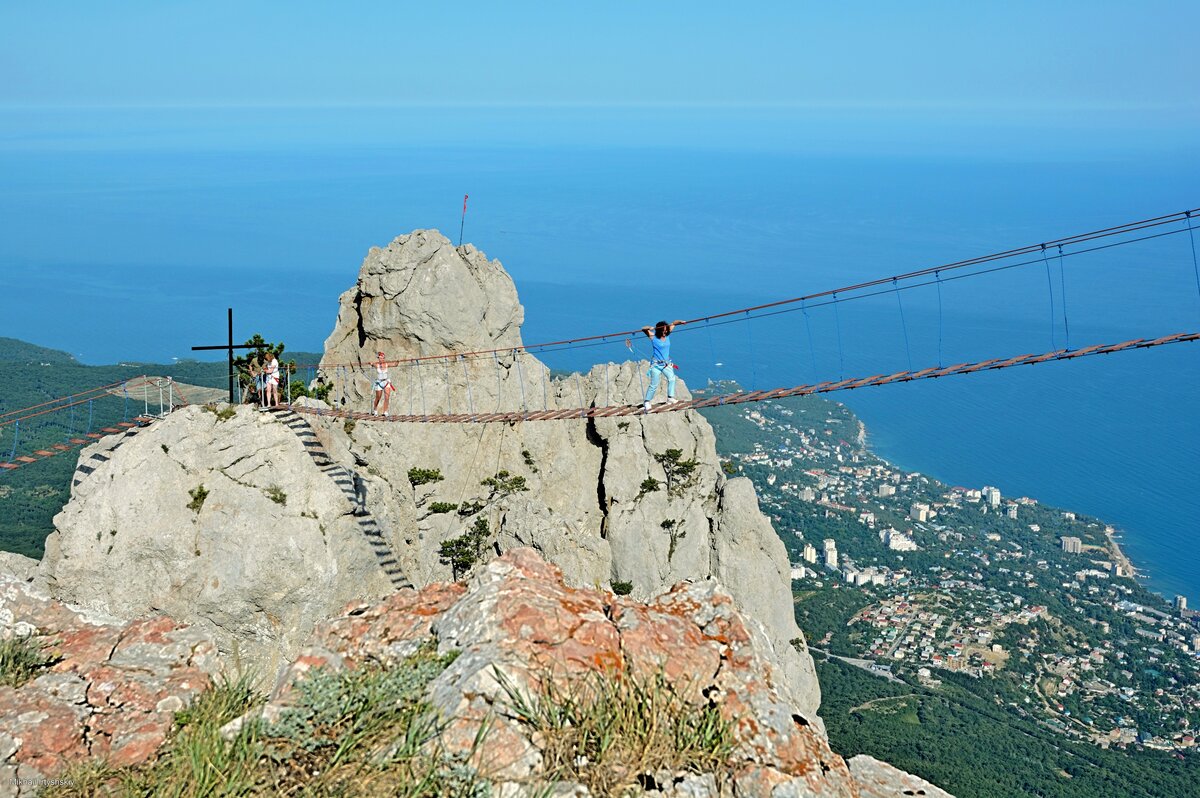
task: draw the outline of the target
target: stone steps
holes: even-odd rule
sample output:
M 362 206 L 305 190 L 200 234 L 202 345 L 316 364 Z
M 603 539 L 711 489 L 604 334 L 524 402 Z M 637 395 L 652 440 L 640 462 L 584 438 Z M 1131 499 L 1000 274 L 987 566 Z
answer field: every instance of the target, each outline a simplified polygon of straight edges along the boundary
M 305 419 L 287 407 L 270 410 L 274 417 L 294 432 L 318 468 L 329 477 L 351 504 L 358 506 L 354 488 L 354 472 L 333 460 L 320 442 L 315 432 Z M 365 515 L 356 516 L 360 530 L 382 569 L 396 589 L 414 586 L 401 570 L 394 552 L 387 542 L 377 522 L 368 510 Z
M 108 461 L 111 457 L 111 453 L 121 445 L 129 438 L 148 426 L 152 422 L 139 420 L 138 424 L 131 426 L 121 425 L 125 428 L 119 430 L 111 436 L 116 438 L 114 444 L 101 452 L 94 452 L 85 460 L 81 460 L 77 465 L 72 478 L 72 488 L 77 486 L 103 463 Z

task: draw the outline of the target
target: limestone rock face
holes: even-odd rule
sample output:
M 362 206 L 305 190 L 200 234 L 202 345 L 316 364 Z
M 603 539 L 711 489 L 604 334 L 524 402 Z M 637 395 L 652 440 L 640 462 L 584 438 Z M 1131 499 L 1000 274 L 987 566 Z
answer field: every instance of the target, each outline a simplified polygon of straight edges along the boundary
M 517 348 L 521 343 L 519 329 L 525 317 L 512 280 L 497 259 L 492 261 L 470 244 L 457 248 L 437 230 L 419 230 L 398 237 L 384 248 L 372 248 L 363 262 L 356 285 L 340 296 L 337 324 L 325 344 L 322 370 L 339 383 L 339 399 L 358 402 L 370 394 L 377 352 L 383 350 L 391 362 L 455 352 Z M 425 412 L 447 412 L 446 379 L 467 383 L 459 363 L 448 378 L 441 362 L 419 368 L 395 367 L 391 378 L 398 385 L 408 380 L 415 394 L 418 380 L 441 380 L 442 390 L 427 391 Z M 483 379 L 492 362 L 466 364 L 474 374 L 482 408 L 495 389 L 494 380 Z M 512 356 L 505 356 L 505 383 L 518 378 L 507 374 L 513 365 Z M 527 374 L 531 386 L 542 374 Z
M 647 603 L 620 598 L 607 591 L 568 587 L 560 570 L 526 548 L 517 548 L 479 570 L 466 586 L 435 583 L 418 592 L 403 590 L 379 604 L 350 606 L 347 614 L 318 628 L 312 642 L 278 686 L 264 714 L 274 717 L 286 710 L 296 685 L 314 668 L 356 668 L 366 663 L 395 664 L 424 644 L 435 642 L 440 653 L 459 651 L 459 656 L 429 687 L 431 702 L 450 723 L 443 737 L 450 751 L 469 749 L 480 724 L 493 717 L 484 745 L 485 776 L 495 783 L 508 782 L 513 795 L 535 794 L 541 758 L 536 737 L 519 722 L 512 707 L 512 694 L 532 696 L 547 679 L 566 691 L 572 681 L 597 672 L 662 677 L 686 694 L 713 699 L 735 733 L 736 795 L 856 796 L 855 787 L 845 762 L 830 750 L 826 738 L 787 702 L 768 652 L 771 644 L 760 623 L 738 612 L 730 596 L 712 581 L 681 584 Z M 694 779 L 695 795 L 716 796 L 703 779 Z M 528 793 L 516 785 L 532 785 Z
M 359 530 L 351 505 L 330 478 L 318 469 L 292 430 L 249 407 L 236 408 L 227 419 L 197 406 L 177 411 L 107 453 L 105 460 L 91 460 L 92 448 L 83 450 L 80 461 L 96 463 L 95 469 L 73 488 L 71 500 L 55 519 L 56 531 L 49 537 L 40 573 L 57 597 L 124 617 L 160 612 L 213 633 L 232 667 L 251 668 L 270 678 L 320 621 L 351 600 L 384 596 L 393 589 Z
M 950 793 L 916 776 L 907 773 L 867 755 L 861 754 L 848 760 L 850 770 L 858 786 L 861 798 L 907 798 L 911 796 L 921 796 L 925 798 L 953 798 Z
M 562 567 L 569 584 L 594 587 L 615 581 L 632 582 L 634 596 L 651 597 L 682 580 L 716 578 L 728 587 L 739 607 L 763 622 L 773 642 L 772 653 L 795 702 L 818 723 L 819 687 L 793 615 L 787 551 L 760 510 L 748 480 L 727 480 L 719 466 L 712 429 L 699 413 L 687 411 L 640 416 L 499 424 L 419 424 L 359 422 L 349 435 L 340 419 L 311 419 L 328 449 L 367 467 L 372 512 L 397 542 L 397 556 L 410 580 L 419 585 L 453 576 L 438 554 L 441 543 L 462 535 L 477 516 L 433 512 L 433 508 L 481 502 L 496 552 L 528 544 Z M 335 387 L 330 396 L 335 408 L 369 411 L 375 352 L 382 349 L 390 360 L 519 347 L 523 313 L 508 273 L 472 247 L 455 248 L 436 231 L 416 231 L 368 254 L 355 287 L 342 296 L 337 326 L 327 340 L 322 371 Z M 647 384 L 647 362 L 603 363 L 586 373 L 551 379 L 548 368 L 531 354 L 509 351 L 484 356 L 392 364 L 392 414 L 421 414 L 560 409 L 640 403 Z M 494 497 L 480 483 L 502 471 L 524 478 L 530 490 Z M 672 483 L 662 458 L 676 449 L 681 463 L 693 463 L 690 473 Z M 443 480 L 413 489 L 406 476 L 411 468 L 439 470 Z M 685 384 L 679 380 L 677 398 L 691 398 Z M 646 489 L 647 480 L 659 482 L 658 489 Z
M 29 681 L 17 687 L 0 686 L 0 795 L 34 795 L 41 779 L 54 778 L 77 761 L 100 757 L 115 765 L 138 764 L 148 759 L 164 741 L 177 711 L 189 705 L 194 697 L 209 686 L 217 661 L 215 645 L 207 635 L 159 615 L 127 623 L 54 600 L 42 590 L 7 575 L 0 575 L 0 639 L 27 638 L 38 645 L 52 661 Z
M 726 586 L 739 609 L 763 623 L 780 688 L 818 729 L 819 683 L 793 616 L 787 553 L 745 480 L 728 480 L 720 468 L 712 429 L 698 412 L 687 411 L 623 417 L 511 423 L 386 423 L 307 414 L 318 441 L 347 478 L 356 473 L 366 491 L 366 505 L 400 571 L 417 586 L 456 577 L 440 546 L 486 524 L 481 561 L 518 546 L 531 546 L 562 568 L 568 584 L 592 588 L 627 581 L 635 598 L 650 599 L 682 581 L 716 579 Z M 314 624 L 350 600 L 380 597 L 392 588 L 341 489 L 314 463 L 291 428 L 245 408 L 228 418 L 192 408 L 172 415 L 104 453 L 57 519 L 40 573 L 62 597 L 127 615 L 159 610 L 213 632 L 231 661 L 248 659 L 266 675 L 290 658 Z M 342 295 L 337 324 L 327 341 L 322 368 L 335 407 L 369 411 L 376 350 L 393 360 L 505 348 L 487 356 L 392 364 L 392 411 L 424 413 L 560 409 L 639 403 L 647 382 L 646 362 L 603 363 L 557 380 L 533 355 L 517 352 L 523 313 L 511 280 L 501 265 L 469 246 L 456 248 L 436 231 L 417 231 L 369 253 L 354 288 Z M 442 479 L 414 486 L 411 469 L 435 469 Z M 208 494 L 197 510 L 194 492 L 202 485 Z M 677 397 L 691 397 L 681 380 Z
M 39 564 L 37 560 L 12 552 L 0 551 L 0 574 L 7 574 L 15 577 L 20 581 L 28 581 L 34 578 Z

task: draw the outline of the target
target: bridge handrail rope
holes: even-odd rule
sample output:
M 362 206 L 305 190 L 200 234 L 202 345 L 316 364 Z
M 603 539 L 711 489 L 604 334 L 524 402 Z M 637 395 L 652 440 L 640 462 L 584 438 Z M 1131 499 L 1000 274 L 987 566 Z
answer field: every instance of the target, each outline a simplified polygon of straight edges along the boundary
M 10 412 L 9 416 L 18 413 L 27 413 L 17 418 L 8 418 L 0 421 L 0 428 L 21 420 L 25 420 L 56 412 L 89 402 L 100 397 L 97 392 L 107 393 L 112 389 L 127 383 L 129 381 L 122 381 L 62 398 L 76 398 L 76 401 L 47 408 L 48 402 Z M 133 379 L 146 379 L 145 375 Z M 38 412 L 28 413 L 29 410 L 37 410 Z M 126 403 L 128 398 L 126 394 Z
M 1200 340 L 1200 332 L 1183 332 L 1151 339 L 1137 338 L 1113 344 L 1096 344 L 1070 351 L 1060 349 L 1038 354 L 1027 354 L 960 363 L 948 366 L 931 366 L 916 371 L 910 370 L 859 378 L 846 378 L 798 386 L 720 394 L 656 407 L 649 412 L 653 414 L 832 392 L 1003 369 L 1024 365 L 1032 365 Z M 580 406 L 549 411 L 529 411 L 527 407 L 520 411 L 498 412 L 472 418 L 463 414 L 444 414 L 374 417 L 370 413 L 347 411 L 326 411 L 305 407 L 292 408 L 297 412 L 330 415 L 345 418 L 393 422 L 444 423 L 481 422 L 514 422 L 639 415 L 645 414 L 640 403 L 613 407 L 585 406 L 578 371 L 574 374 Z
M 924 268 L 805 295 L 707 315 L 683 321 L 688 324 L 740 316 L 736 321 L 772 315 L 757 312 L 827 297 L 835 301 L 807 305 L 811 308 L 877 295 L 886 291 L 836 299 L 838 294 L 856 293 L 871 288 L 933 275 L 936 280 L 914 285 L 894 287 L 887 290 L 905 290 L 930 284 L 986 274 L 1041 262 L 1040 257 L 991 269 L 986 269 L 942 279 L 939 273 L 960 270 L 973 266 L 1029 255 L 1038 255 L 1046 248 L 1081 244 L 1159 227 L 1181 221 L 1188 225 L 1184 228 L 1064 253 L 1064 258 L 1193 230 L 1192 215 L 1200 212 L 1200 208 L 1187 210 L 1024 246 L 931 267 Z M 450 358 L 469 358 L 497 353 L 545 351 L 549 349 L 575 348 L 580 344 L 602 345 L 609 338 L 630 336 L 641 332 L 636 329 L 524 345 L 456 353 L 420 356 L 403 360 L 415 362 L 443 360 Z M 319 368 L 364 368 L 370 364 L 344 363 L 314 364 Z
M 81 391 L 76 393 L 55 398 L 39 404 L 3 413 L 0 413 L 0 425 L 3 425 L 5 419 L 9 416 L 40 408 L 68 399 L 73 399 L 88 394 L 105 391 L 123 384 L 127 380 L 119 380 L 115 382 Z M 63 405 L 64 408 L 70 405 Z

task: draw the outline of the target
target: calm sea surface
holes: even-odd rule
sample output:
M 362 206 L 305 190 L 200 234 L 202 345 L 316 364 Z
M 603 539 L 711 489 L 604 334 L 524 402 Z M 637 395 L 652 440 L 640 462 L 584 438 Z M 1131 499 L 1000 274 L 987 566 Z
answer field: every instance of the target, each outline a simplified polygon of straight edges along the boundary
M 526 342 L 626 329 L 664 318 L 685 318 L 811 292 L 1200 205 L 1200 161 L 1187 137 L 1120 129 L 1099 137 L 1069 128 L 1047 131 L 892 120 L 893 135 L 871 134 L 863 120 L 715 115 L 666 121 L 633 111 L 623 121 L 570 113 L 413 111 L 225 112 L 0 112 L 0 334 L 70 351 L 89 363 L 169 360 L 224 337 L 224 307 L 234 306 L 239 338 L 258 332 L 298 350 L 319 350 L 335 319 L 337 295 L 352 285 L 365 250 L 418 227 L 437 227 L 456 240 L 463 193 L 471 194 L 464 238 L 505 263 L 526 304 Z M 996 484 L 1006 496 L 1023 495 L 1098 516 L 1122 528 L 1127 550 L 1158 591 L 1200 599 L 1200 419 L 1200 343 L 844 394 L 839 397 L 865 420 L 875 450 L 898 464 L 962 485 Z M 1200 329 L 1200 303 L 1187 235 L 1178 235 L 1069 263 L 1054 278 L 1053 324 L 1045 270 L 1029 268 L 944 286 L 940 305 L 934 287 L 765 319 L 684 331 L 674 342 L 681 376 L 695 385 L 717 376 L 764 388 L 1028 352 L 1111 341 Z M 567 368 L 626 356 L 618 342 L 546 359 Z

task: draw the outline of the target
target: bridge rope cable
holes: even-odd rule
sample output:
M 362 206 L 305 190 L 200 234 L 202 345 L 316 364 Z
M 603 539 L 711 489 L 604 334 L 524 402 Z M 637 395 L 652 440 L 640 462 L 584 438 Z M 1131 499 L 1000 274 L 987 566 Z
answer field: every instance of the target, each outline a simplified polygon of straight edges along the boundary
M 1188 223 L 1186 228 L 1132 238 L 1063 253 L 1068 257 L 1186 232 L 1194 229 L 1190 219 L 1200 208 L 1196 208 L 1029 245 L 931 267 L 924 268 L 805 295 L 707 315 L 683 321 L 688 325 L 698 322 L 738 316 L 738 321 L 772 315 L 758 312 L 809 300 L 859 292 L 865 289 L 898 282 L 905 282 L 943 272 L 956 271 L 993 262 L 1031 255 L 1039 256 L 1045 247 L 1077 245 L 1147 230 L 1182 221 Z M 548 352 L 574 348 L 578 345 L 638 333 L 640 329 L 622 331 L 523 345 L 515 349 L 528 352 Z M 439 360 L 455 357 L 472 357 L 514 351 L 511 347 L 468 352 L 422 356 L 401 359 L 393 362 Z M 1027 260 L 998 267 L 973 271 L 965 276 L 972 277 L 1041 262 L 1040 256 Z M 325 363 L 323 368 L 342 366 L 361 367 L 365 364 L 345 364 Z M 839 301 L 847 301 L 861 297 L 852 295 Z M 956 275 L 945 280 L 963 279 L 964 275 Z M 915 286 L 899 286 L 903 290 Z
M 0 425 L 4 424 L 6 419 L 10 416 L 41 408 L 61 401 L 99 392 L 103 392 L 123 384 L 126 380 L 120 380 L 104 385 L 98 386 L 82 391 L 76 393 L 54 398 L 38 404 L 16 410 L 0 413 Z
M 8 426 L 18 421 L 31 419 L 68 409 L 74 406 L 83 404 L 106 395 L 113 395 L 109 392 L 119 385 L 124 385 L 127 381 L 120 382 L 53 400 L 57 402 L 66 399 L 74 399 L 74 401 L 50 407 L 51 402 L 44 402 L 40 404 L 18 410 L 10 411 L 7 418 L 0 420 L 0 427 Z M 134 378 L 145 380 L 145 376 Z M 24 414 L 15 418 L 13 414 Z
M 357 419 L 397 422 L 452 423 L 475 422 L 479 423 L 560 420 L 653 414 L 825 393 L 1005 369 L 1023 365 L 1034 365 L 1200 340 L 1200 332 L 1184 332 L 1152 339 L 1138 338 L 1111 344 L 1096 344 L 1074 350 L 1053 350 L 1039 354 L 1026 354 L 960 363 L 949 366 L 932 366 L 917 371 L 907 370 L 888 375 L 878 374 L 862 378 L 853 378 L 765 390 L 743 391 L 710 396 L 658 406 L 647 412 L 643 410 L 640 403 L 605 407 L 585 405 L 578 371 L 574 375 L 580 407 L 530 412 L 526 409 L 522 411 L 500 412 L 472 417 L 465 414 L 444 414 L 413 416 L 398 416 L 382 419 L 363 413 L 347 411 L 323 411 L 307 407 L 295 407 L 295 411 Z
M 703 316 L 684 321 L 685 326 L 703 321 L 708 328 L 776 316 L 793 312 L 832 306 L 836 309 L 839 304 L 881 296 L 896 291 L 907 291 L 947 283 L 1044 263 L 1039 244 L 1012 252 L 1037 253 L 1037 257 L 945 277 L 939 273 L 950 266 L 920 270 L 893 278 L 899 281 L 932 274 L 934 279 L 891 286 L 891 278 L 875 280 L 846 288 L 827 290 L 797 298 Z M 641 329 L 491 350 L 405 358 L 389 362 L 419 364 L 450 358 L 475 358 L 497 353 L 511 353 L 522 352 L 533 355 L 586 349 L 605 346 L 607 339 L 618 336 L 640 334 Z M 1194 231 L 1198 225 L 1190 224 L 1184 228 L 1166 231 L 1062 253 L 1063 258 L 1079 256 Z M 368 368 L 370 363 L 356 364 L 326 364 L 323 368 L 343 369 L 348 372 Z M 996 257 L 987 256 L 960 264 L 951 264 L 955 269 L 981 261 L 995 261 Z M 886 285 L 882 290 L 862 292 L 862 287 Z M 850 296 L 840 296 L 842 292 L 851 288 L 860 292 Z M 692 329 L 677 330 L 677 333 L 691 333 Z M 821 302 L 810 302 L 814 298 L 822 298 Z M 1093 236 L 1085 240 L 1093 240 L 1102 236 Z M 796 303 L 805 303 L 795 307 L 790 306 Z M 1156 222 L 1153 227 L 1167 222 Z M 844 373 L 844 362 L 840 370 Z
M 828 299 L 823 302 L 807 305 L 810 309 L 886 295 L 894 290 L 906 291 L 915 290 L 935 284 L 937 279 L 927 281 L 902 285 L 894 289 L 890 287 L 885 289 L 836 299 Z M 1037 258 L 969 273 L 942 278 L 941 282 L 951 282 L 988 274 L 996 273 L 1034 264 L 1042 264 L 1041 256 Z M 1082 255 L 1139 242 L 1146 241 L 1187 232 L 1187 228 L 1157 234 L 1114 244 L 1103 245 L 1087 249 L 1064 253 L 1064 257 Z M 756 315 L 754 318 L 764 318 L 794 312 L 799 308 L 786 308 Z M 714 326 L 718 326 L 741 321 L 740 319 L 717 321 Z M 1196 226 L 1189 228 L 1195 230 Z

